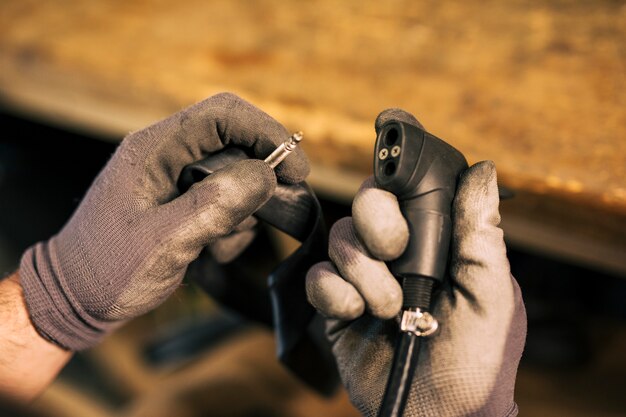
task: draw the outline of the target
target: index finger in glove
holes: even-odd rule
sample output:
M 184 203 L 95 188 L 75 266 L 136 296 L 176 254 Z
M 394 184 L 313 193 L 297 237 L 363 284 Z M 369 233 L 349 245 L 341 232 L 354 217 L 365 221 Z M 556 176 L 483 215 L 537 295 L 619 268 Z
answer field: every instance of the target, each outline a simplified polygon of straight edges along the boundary
M 408 242 L 409 232 L 407 223 L 400 210 L 397 198 L 393 193 L 377 188 L 374 177 L 370 177 L 364 181 L 353 202 L 352 208 L 353 222 L 358 235 L 367 248 L 376 258 L 386 261 L 393 260 L 402 254 Z
M 336 222 L 331 229 L 329 237 L 329 256 L 344 279 L 355 288 L 365 301 L 367 309 L 375 316 L 384 319 L 393 318 L 399 311 L 402 304 L 402 289 L 387 267 L 385 263 L 371 256 L 357 236 L 351 218 L 347 217 Z
M 126 138 L 120 149 L 120 159 L 141 170 L 135 175 L 143 175 L 148 184 L 160 202 L 167 201 L 175 190 L 175 184 L 184 166 L 201 159 L 229 145 L 234 145 L 250 148 L 255 156 L 260 159 L 267 157 L 273 150 L 290 136 L 289 132 L 277 121 L 256 107 L 233 94 L 222 93 L 195 104 L 145 129 L 133 133 Z M 301 149 L 297 148 L 292 154 L 275 169 L 279 179 L 287 183 L 296 183 L 302 181 L 309 174 L 309 165 L 305 155 Z

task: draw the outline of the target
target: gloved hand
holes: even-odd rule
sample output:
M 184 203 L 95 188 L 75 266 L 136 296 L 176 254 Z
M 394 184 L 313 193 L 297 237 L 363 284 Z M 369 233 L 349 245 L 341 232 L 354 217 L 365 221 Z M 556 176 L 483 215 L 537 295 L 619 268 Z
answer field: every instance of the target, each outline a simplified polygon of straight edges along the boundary
M 59 234 L 28 249 L 21 260 L 20 276 L 31 320 L 42 336 L 67 349 L 78 350 L 93 346 L 109 331 L 125 321 L 151 310 L 167 298 L 180 284 L 189 263 L 198 256 L 203 247 L 227 235 L 271 197 L 276 184 L 275 172 L 262 160 L 252 159 L 231 165 L 196 184 L 181 196 L 175 185 L 183 167 L 229 145 L 249 146 L 258 158 L 264 158 L 290 135 L 285 128 L 271 117 L 232 94 L 219 94 L 179 112 L 147 128 L 127 136 L 92 185 L 75 213 Z M 278 179 L 288 183 L 301 182 L 308 173 L 308 162 L 299 149 L 276 168 Z M 241 250 L 228 242 L 221 249 Z
M 526 335 L 526 315 L 519 288 L 510 272 L 498 209 L 499 201 L 494 163 L 486 161 L 470 167 L 460 179 L 453 207 L 453 234 L 450 252 L 449 278 L 434 298 L 432 313 L 439 321 L 440 331 L 422 342 L 418 365 L 405 410 L 405 416 L 509 416 L 518 414 L 513 398 L 515 378 Z M 339 220 L 330 231 L 329 262 L 319 263 L 310 270 L 307 277 L 307 292 L 310 302 L 327 318 L 327 331 L 343 382 L 347 388 L 352 402 L 366 416 L 377 416 L 390 370 L 402 302 L 401 288 L 383 261 L 395 259 L 403 252 L 408 238 L 408 229 L 394 194 L 377 188 L 371 178 L 365 181 L 353 202 L 352 216 Z M 421 126 L 413 116 L 398 110 L 388 110 L 380 114 L 375 124 L 377 131 L 387 120 L 394 119 Z

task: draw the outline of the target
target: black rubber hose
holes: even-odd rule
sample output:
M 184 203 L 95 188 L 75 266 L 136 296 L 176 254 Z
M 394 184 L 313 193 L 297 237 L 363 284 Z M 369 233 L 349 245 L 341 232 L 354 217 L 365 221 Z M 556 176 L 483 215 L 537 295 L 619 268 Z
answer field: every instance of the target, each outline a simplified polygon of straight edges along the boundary
M 420 345 L 420 338 L 411 333 L 401 332 L 398 338 L 391 371 L 379 413 L 379 417 L 399 417 L 403 415 L 404 410 L 417 364 Z
M 415 376 L 421 342 L 421 337 L 409 332 L 401 331 L 398 335 L 392 366 L 379 412 L 378 417 L 399 417 L 403 415 L 412 382 Z M 405 308 L 418 308 L 423 312 L 429 311 L 432 292 L 434 281 L 425 277 L 414 277 L 403 280 L 404 301 L 413 300 L 410 307 L 405 304 Z

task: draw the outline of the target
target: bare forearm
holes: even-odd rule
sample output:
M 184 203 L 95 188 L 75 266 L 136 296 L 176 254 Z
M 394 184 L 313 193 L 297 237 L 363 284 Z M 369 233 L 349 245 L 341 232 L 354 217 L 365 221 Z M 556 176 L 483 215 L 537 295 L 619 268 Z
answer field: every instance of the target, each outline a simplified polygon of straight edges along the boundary
M 71 353 L 46 340 L 39 335 L 31 323 L 20 285 L 18 271 L 0 282 L 0 395 L 14 397 L 21 400 L 28 401 L 39 395 L 56 376 L 70 358 Z

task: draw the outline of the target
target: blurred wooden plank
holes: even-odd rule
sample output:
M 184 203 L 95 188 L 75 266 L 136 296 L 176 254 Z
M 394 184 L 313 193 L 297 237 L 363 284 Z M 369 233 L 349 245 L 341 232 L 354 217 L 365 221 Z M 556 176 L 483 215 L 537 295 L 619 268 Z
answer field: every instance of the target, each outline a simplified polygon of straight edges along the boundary
M 284 417 L 304 417 L 323 416 L 356 417 L 360 414 L 350 403 L 345 390 L 341 389 L 330 398 L 324 398 L 307 387 L 287 370 L 275 357 L 275 344 L 272 332 L 258 329 L 244 331 L 182 368 L 156 379 L 152 388 L 136 398 L 122 415 L 128 417 L 159 417 L 163 416 L 196 417 L 208 415 L 218 417 L 261 415 Z
M 609 215 L 601 208 L 577 204 L 574 202 L 547 195 L 538 195 L 526 192 L 519 192 L 514 199 L 501 202 L 500 207 L 502 219 L 501 225 L 504 231 L 507 242 L 534 253 L 547 254 L 573 264 L 600 269 L 606 272 L 626 276 L 626 221 L 623 215 Z
M 82 392 L 74 386 L 69 385 L 57 380 L 52 384 L 48 388 L 41 396 L 36 399 L 32 406 L 36 410 L 41 413 L 36 415 L 49 416 L 70 416 L 93 417 L 112 417 L 117 415 L 114 410 L 110 409 L 107 405 L 86 393 Z
M 569 256 L 596 248 L 613 248 L 612 253 L 626 253 L 626 75 L 626 5 L 607 0 L 590 3 L 566 0 L 547 3 L 476 1 L 450 3 L 398 1 L 388 4 L 358 1 L 305 3 L 267 0 L 261 2 L 192 0 L 182 3 L 153 0 L 133 2 L 95 0 L 89 2 L 5 0 L 0 15 L 0 99 L 6 106 L 68 125 L 117 138 L 216 92 L 227 90 L 243 95 L 294 130 L 304 130 L 307 138 L 304 145 L 316 166 L 311 180 L 321 192 L 346 200 L 371 169 L 372 124 L 379 110 L 395 105 L 416 113 L 429 130 L 461 149 L 471 161 L 494 159 L 502 183 L 536 199 L 560 203 L 551 214 L 515 211 L 511 236 L 532 246 L 545 240 L 541 236 L 529 240 L 523 231 L 529 227 L 539 231 L 573 207 L 581 214 L 553 233 L 571 232 L 576 250 L 563 250 L 562 242 L 545 245 L 548 251 Z M 607 259 L 588 261 L 626 274 L 626 260 L 606 254 Z M 596 227 L 596 241 L 588 242 L 586 232 L 578 232 L 580 218 L 584 231 Z M 609 226 L 584 214 L 588 211 L 613 219 Z M 348 179 L 341 184 L 334 180 L 339 176 Z
M 525 364 L 523 359 L 517 375 L 515 394 L 515 399 L 518 404 L 521 416 L 561 417 L 559 416 L 577 417 L 595 416 L 602 417 L 623 417 L 626 410 L 626 400 L 623 394 L 626 381 L 626 356 L 623 354 L 626 348 L 626 330 L 621 322 L 607 322 L 605 318 L 591 317 L 581 318 L 581 327 L 589 338 L 593 341 L 593 355 L 589 362 L 576 366 L 563 368 Z

